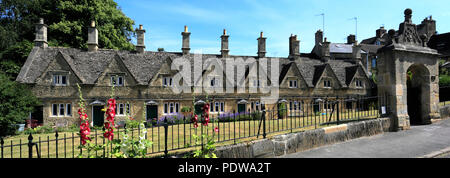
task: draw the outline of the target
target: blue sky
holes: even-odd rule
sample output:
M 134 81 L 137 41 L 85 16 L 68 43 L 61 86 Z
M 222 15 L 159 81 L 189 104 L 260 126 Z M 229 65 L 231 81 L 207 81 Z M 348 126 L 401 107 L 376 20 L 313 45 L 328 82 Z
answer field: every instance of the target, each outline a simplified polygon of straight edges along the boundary
M 220 54 L 220 37 L 224 28 L 230 36 L 229 41 L 230 55 L 256 55 L 257 49 L 257 39 L 261 30 L 267 38 L 266 44 L 267 48 L 266 56 L 275 57 L 284 57 L 288 55 L 288 39 L 291 34 L 297 35 L 301 42 L 300 49 L 302 53 L 309 53 L 314 45 L 314 34 L 318 29 L 322 29 L 322 17 L 317 14 L 325 13 L 325 35 L 329 41 L 338 43 L 346 41 L 346 37 L 350 34 L 355 34 L 355 21 L 351 18 L 358 17 L 358 41 L 375 36 L 375 30 L 384 25 L 386 29 L 398 29 L 398 25 L 404 20 L 403 11 L 407 8 L 413 9 L 413 22 L 418 25 L 426 17 L 432 15 L 437 22 L 437 31 L 441 33 L 449 32 L 450 4 L 449 0 L 367 0 L 363 1 L 353 0 L 230 0 L 116 0 L 123 12 L 135 21 L 135 27 L 142 23 L 146 31 L 146 50 L 155 51 L 160 47 L 171 52 L 181 52 L 181 33 L 186 24 L 191 34 L 191 51 L 213 54 Z

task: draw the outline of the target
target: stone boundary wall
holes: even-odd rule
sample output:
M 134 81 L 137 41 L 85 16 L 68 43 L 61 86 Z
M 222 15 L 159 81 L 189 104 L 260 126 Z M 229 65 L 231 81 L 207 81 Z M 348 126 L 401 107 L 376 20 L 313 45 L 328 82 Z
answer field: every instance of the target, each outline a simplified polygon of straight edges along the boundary
M 254 141 L 247 143 L 242 143 L 235 145 L 224 146 L 217 148 L 216 153 L 219 158 L 267 158 L 281 156 L 287 154 L 308 150 L 313 148 L 340 142 L 342 142 L 353 139 L 366 136 L 370 136 L 392 131 L 391 125 L 393 125 L 390 118 L 378 118 L 378 119 L 356 122 L 318 129 L 311 130 L 283 135 L 276 136 L 271 139 L 265 139 Z
M 450 117 L 450 105 L 446 105 L 448 106 L 441 106 L 440 108 L 440 112 L 441 118 L 445 118 Z

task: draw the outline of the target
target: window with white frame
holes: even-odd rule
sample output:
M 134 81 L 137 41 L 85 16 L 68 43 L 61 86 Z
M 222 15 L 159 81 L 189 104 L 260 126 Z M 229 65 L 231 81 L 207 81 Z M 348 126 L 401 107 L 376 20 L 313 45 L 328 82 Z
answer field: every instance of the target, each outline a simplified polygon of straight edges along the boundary
M 52 84 L 56 86 L 67 86 L 67 75 L 55 74 L 54 76 L 53 74 Z
M 127 114 L 128 113 L 130 113 L 130 104 L 128 103 L 118 103 L 117 102 L 115 111 L 118 116 L 123 116 Z
M 362 80 L 358 79 L 355 80 L 356 86 L 358 88 L 363 88 L 363 84 Z
M 177 102 L 167 102 L 163 104 L 164 114 L 174 114 L 179 112 L 179 103 Z
M 224 102 L 211 102 L 210 105 L 210 112 L 222 112 L 226 111 L 224 109 L 225 107 Z
M 289 88 L 297 88 L 298 87 L 297 84 L 297 80 L 290 80 L 289 83 Z
M 111 85 L 114 86 L 124 86 L 124 80 L 123 76 L 119 76 L 115 75 L 116 76 L 111 76 Z
M 224 110 L 225 107 L 224 102 L 220 102 L 220 112 L 225 112 L 225 108 Z
M 163 86 L 168 87 L 173 86 L 172 83 L 172 77 L 163 77 Z
M 331 88 L 331 81 L 327 79 L 327 80 L 322 81 L 325 82 L 323 84 L 325 89 L 326 88 Z
M 220 83 L 218 79 L 214 77 L 210 80 L 210 86 L 213 87 L 219 87 L 220 85 Z
M 253 87 L 258 87 L 258 89 L 261 85 L 261 84 L 260 80 L 253 80 Z
M 123 103 L 119 103 L 118 106 L 118 113 L 116 114 L 121 115 L 125 115 L 125 113 L 124 110 L 125 112 L 124 105 Z
M 68 116 L 72 116 L 72 111 L 71 104 L 66 104 L 66 115 Z
M 221 111 L 219 110 L 220 104 L 219 102 L 215 102 L 215 107 L 214 105 L 215 109 L 216 112 Z
M 57 104 L 52 104 L 51 112 L 51 116 L 57 117 L 72 116 L 72 108 L 71 104 L 67 103 L 59 103 Z

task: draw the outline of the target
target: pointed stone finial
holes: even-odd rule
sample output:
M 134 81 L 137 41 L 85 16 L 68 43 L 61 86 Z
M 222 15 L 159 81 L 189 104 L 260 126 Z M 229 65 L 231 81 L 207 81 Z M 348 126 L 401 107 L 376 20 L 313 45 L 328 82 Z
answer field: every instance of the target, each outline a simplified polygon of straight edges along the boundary
M 184 32 L 188 32 L 188 28 L 185 24 L 184 28 Z

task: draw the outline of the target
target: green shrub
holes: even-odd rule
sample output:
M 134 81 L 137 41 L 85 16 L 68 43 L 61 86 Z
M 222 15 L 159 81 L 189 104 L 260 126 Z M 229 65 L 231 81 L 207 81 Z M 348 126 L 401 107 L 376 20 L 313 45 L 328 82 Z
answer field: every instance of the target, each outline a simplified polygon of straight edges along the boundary
M 25 119 L 28 118 L 30 112 L 32 112 L 35 106 L 39 104 L 39 102 L 37 99 L 26 85 L 20 84 L 10 80 L 9 76 L 5 75 L 4 73 L 0 72 L 0 136 L 12 135 L 15 134 L 17 129 L 15 125 L 25 123 Z
M 440 75 L 439 78 L 439 86 L 441 87 L 446 86 L 450 86 L 450 76 L 448 75 Z

